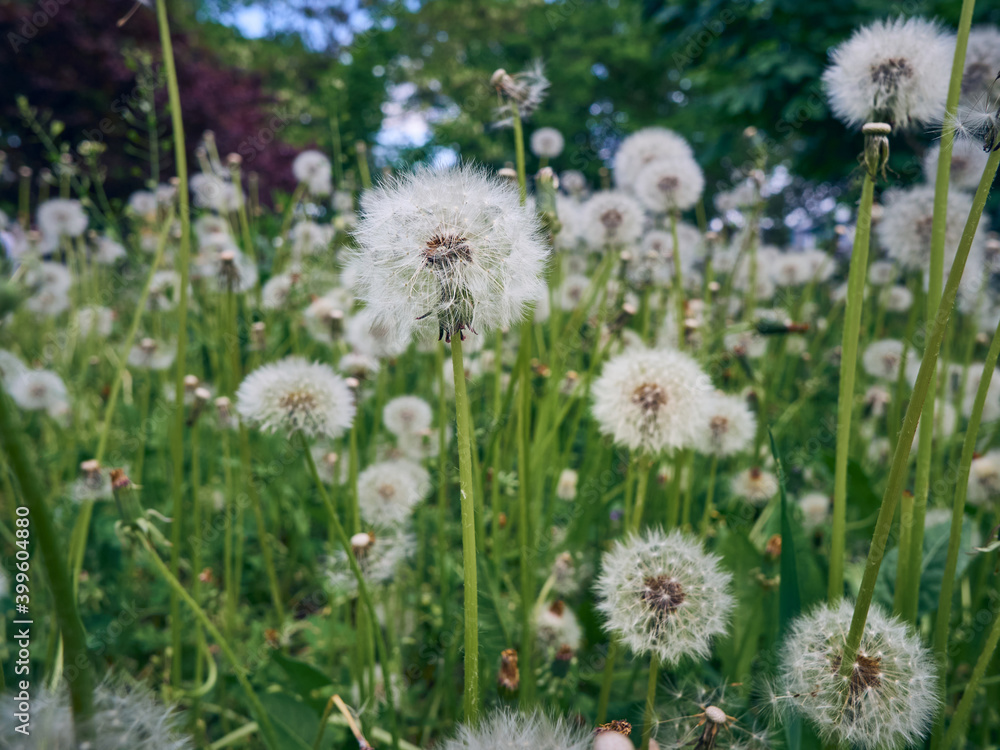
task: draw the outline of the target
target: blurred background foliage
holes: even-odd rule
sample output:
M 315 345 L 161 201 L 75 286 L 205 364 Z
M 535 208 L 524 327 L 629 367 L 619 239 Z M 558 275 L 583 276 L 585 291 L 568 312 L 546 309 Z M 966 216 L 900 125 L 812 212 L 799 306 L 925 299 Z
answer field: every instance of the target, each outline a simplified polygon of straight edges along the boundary
M 707 174 L 709 191 L 731 185 L 734 174 L 758 162 L 742 133 L 751 125 L 759 131 L 769 165 L 787 162 L 808 181 L 843 180 L 860 147 L 827 112 L 819 80 L 830 47 L 847 37 L 855 26 L 887 15 L 922 15 L 955 26 L 960 4 L 943 0 L 912 1 L 866 0 L 451 0 L 346 0 L 172 0 L 170 7 L 179 63 L 185 122 L 193 146 L 207 128 L 215 132 L 221 153 L 239 152 L 267 189 L 290 187 L 289 163 L 299 149 L 312 145 L 332 154 L 339 137 L 345 174 L 351 175 L 355 141 L 369 142 L 377 167 L 466 158 L 501 166 L 513 158 L 512 138 L 491 126 L 497 98 L 487 82 L 496 67 L 516 71 L 540 58 L 552 83 L 551 94 L 527 127 L 554 126 L 566 136 L 567 148 L 553 166 L 582 169 L 595 181 L 622 136 L 650 123 L 673 127 L 690 139 Z M 157 48 L 155 14 L 143 7 L 120 29 L 115 22 L 130 10 L 131 0 L 62 4 L 8 0 L 0 6 L 0 75 L 6 94 L 0 101 L 0 145 L 8 152 L 7 177 L 21 164 L 38 165 L 47 154 L 37 128 L 57 131 L 63 149 L 99 135 L 109 146 L 104 162 L 117 189 L 128 190 L 142 181 L 151 128 L 166 121 L 162 88 L 152 88 L 155 118 L 142 105 L 150 87 L 136 87 L 145 69 L 155 79 Z M 1000 23 L 1000 6 L 978 3 L 976 22 Z M 16 102 L 23 95 L 39 119 L 33 133 Z M 917 175 L 911 155 L 895 165 L 902 179 Z M 918 155 L 934 136 L 906 136 Z M 162 168 L 170 174 L 169 150 L 161 151 Z M 27 37 L 40 12 L 47 18 Z

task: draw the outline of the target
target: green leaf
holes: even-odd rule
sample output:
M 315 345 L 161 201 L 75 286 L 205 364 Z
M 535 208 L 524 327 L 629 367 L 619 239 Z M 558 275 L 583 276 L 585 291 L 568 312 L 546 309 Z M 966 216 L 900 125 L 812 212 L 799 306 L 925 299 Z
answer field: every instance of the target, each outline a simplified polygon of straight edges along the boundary
M 331 678 L 312 665 L 287 656 L 279 652 L 275 652 L 272 656 L 273 660 L 284 670 L 289 679 L 288 686 L 305 701 L 317 711 L 321 711 L 325 703 L 323 699 L 314 697 L 314 691 L 332 684 Z
M 311 750 L 319 727 L 319 716 L 308 706 L 285 693 L 267 693 L 259 696 L 275 729 L 282 750 Z
M 933 525 L 925 531 L 923 543 L 918 606 L 918 614 L 921 616 L 932 613 L 937 610 L 944 575 L 951 525 L 950 520 Z M 893 605 L 894 591 L 897 572 L 899 550 L 898 546 L 885 554 L 875 591 L 875 600 L 890 610 Z M 973 558 L 968 553 L 972 548 L 973 523 L 969 518 L 963 519 L 960 551 L 956 568 L 956 579 L 961 577 Z

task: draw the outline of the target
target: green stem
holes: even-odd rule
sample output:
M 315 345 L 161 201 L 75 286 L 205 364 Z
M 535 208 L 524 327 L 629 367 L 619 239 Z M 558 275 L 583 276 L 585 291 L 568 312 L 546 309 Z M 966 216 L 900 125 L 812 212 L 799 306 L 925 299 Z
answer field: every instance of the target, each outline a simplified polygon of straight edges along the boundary
M 614 676 L 614 670 L 620 646 L 616 638 L 612 635 L 604 667 L 601 689 L 599 696 L 596 723 L 599 725 L 605 723 L 607 717 L 607 713 Z
M 943 728 L 945 698 L 947 694 L 947 647 L 957 565 L 959 556 L 970 467 L 975 454 L 976 440 L 988 391 L 1000 352 L 1000 324 L 998 324 L 987 354 L 982 375 L 975 397 L 962 448 L 953 506 L 948 549 L 935 623 L 933 649 L 939 665 L 939 694 L 941 698 L 932 744 L 935 750 L 939 745 Z
M 267 745 L 274 750 L 281 747 L 267 713 L 256 694 L 232 648 L 212 621 L 179 581 L 173 575 L 158 553 L 149 539 L 143 534 L 140 538 L 151 560 L 159 573 L 178 597 L 189 607 L 196 618 L 217 644 L 233 670 L 238 681 L 243 688 Z
M 45 503 L 37 469 L 32 465 L 1 380 L 0 383 L 0 444 L 5 452 L 11 469 L 19 484 L 28 515 L 18 515 L 18 520 L 25 519 L 27 525 L 16 530 L 27 529 L 25 549 L 30 550 L 31 541 L 36 541 L 41 552 L 41 561 L 49 582 L 52 598 L 52 604 L 62 638 L 65 661 L 79 670 L 77 678 L 68 682 L 77 744 L 90 744 L 95 736 L 90 722 L 93 712 L 94 669 L 87 651 L 86 636 L 77 608 L 73 586 L 62 551 L 64 541 L 60 539 Z
M 461 332 L 452 339 L 451 346 L 454 377 L 459 459 L 463 562 L 464 578 L 465 649 L 464 660 L 465 667 L 463 708 L 466 723 L 475 724 L 479 711 L 478 604 L 477 570 L 471 444 L 472 439 L 471 418 L 466 385 Z
M 851 624 L 842 661 L 841 673 L 850 676 L 864 630 L 881 563 L 885 553 L 893 519 L 907 473 L 908 459 L 918 421 L 930 387 L 941 343 L 947 328 L 959 285 L 976 231 L 1000 161 L 1000 150 L 991 152 L 979 184 L 943 293 L 907 409 L 895 450 Z
M 650 746 L 650 741 L 654 723 L 654 715 L 655 701 L 659 672 L 659 659 L 655 651 L 651 656 L 647 688 L 647 693 L 644 716 L 641 750 L 648 750 Z
M 523 133 L 523 129 L 518 107 L 516 102 L 512 100 L 510 101 L 515 147 L 516 167 L 521 206 L 525 204 L 527 196 L 525 153 Z
M 630 522 L 630 530 L 634 533 L 638 533 L 642 525 L 642 519 L 648 488 L 648 481 L 653 459 L 646 455 L 642 455 L 639 460 L 637 486 L 635 497 L 634 508 L 631 514 Z
M 683 349 L 685 342 L 685 304 L 679 243 L 678 236 L 678 218 L 676 210 L 671 210 L 670 217 L 673 252 L 673 267 L 674 271 L 671 290 L 675 300 L 675 313 L 677 318 L 678 334 L 678 348 Z
M 522 710 L 530 707 L 534 697 L 533 651 L 534 647 L 533 628 L 533 612 L 531 604 L 534 600 L 534 559 L 532 555 L 532 527 L 529 504 L 529 482 L 531 478 L 528 455 L 531 426 L 531 386 L 530 371 L 531 323 L 529 319 L 522 325 L 518 367 L 517 419 L 516 428 L 518 471 L 518 535 L 520 550 L 521 606 L 522 623 L 521 654 L 523 679 L 521 681 L 519 698 Z M 520 121 L 515 115 L 515 123 Z
M 956 710 L 943 742 L 943 749 L 948 750 L 957 745 L 966 728 L 979 685 L 989 665 L 1000 638 L 1000 616 L 994 613 L 994 620 L 985 644 L 979 655 L 971 676 Z
M 334 534 L 341 544 L 358 585 L 358 594 L 364 607 L 367 612 L 382 668 L 385 687 L 386 702 L 389 708 L 393 748 L 399 748 L 399 741 L 397 719 L 390 681 L 392 671 L 387 647 L 378 623 L 378 619 L 371 596 L 351 544 L 350 539 L 334 510 L 333 504 L 319 475 L 311 452 L 303 435 L 299 432 L 302 449 L 310 475 L 330 515 L 330 522 L 334 530 Z
M 846 532 L 847 478 L 851 423 L 857 366 L 858 345 L 869 246 L 874 188 L 874 181 L 871 175 L 866 173 L 864 180 L 853 249 L 851 257 L 843 333 L 839 383 L 834 486 L 833 524 L 829 565 L 828 599 L 832 602 L 839 601 L 843 594 L 844 582 L 844 563 Z

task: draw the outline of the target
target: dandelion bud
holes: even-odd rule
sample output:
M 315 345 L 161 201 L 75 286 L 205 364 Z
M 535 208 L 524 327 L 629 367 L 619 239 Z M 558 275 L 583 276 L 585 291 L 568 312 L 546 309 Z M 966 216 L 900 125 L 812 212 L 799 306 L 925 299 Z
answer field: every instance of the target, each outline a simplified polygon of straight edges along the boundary
M 255 351 L 262 351 L 266 349 L 266 324 L 262 321 L 256 321 L 251 326 L 251 344 Z
M 198 386 L 200 382 L 198 376 L 191 374 L 189 374 L 184 377 L 183 382 L 184 389 L 189 392 L 193 393 Z
M 575 499 L 577 492 L 577 488 L 578 476 L 577 472 L 571 469 L 563 469 L 559 477 L 556 489 L 556 496 L 560 499 L 566 501 L 571 501 Z
M 356 557 L 361 558 L 375 542 L 375 535 L 370 532 L 360 532 L 352 536 L 350 540 L 352 550 Z
M 518 654 L 515 649 L 509 648 L 501 652 L 500 659 L 500 667 L 498 675 L 498 686 L 502 690 L 512 693 L 518 691 L 520 678 L 518 664 Z
M 884 123 L 870 123 L 865 124 L 862 128 L 862 132 L 865 138 L 863 160 L 869 176 L 874 179 L 880 171 L 884 179 L 889 157 L 889 142 L 888 137 L 892 131 L 891 125 Z
M 240 154 L 236 153 L 229 153 L 226 158 L 226 162 L 230 169 L 238 169 L 242 162 L 242 158 Z
M 231 419 L 232 413 L 232 407 L 231 400 L 225 396 L 216 398 L 214 404 L 219 417 L 220 421 L 227 424 Z
M 772 560 L 776 560 L 780 558 L 782 547 L 782 539 L 780 534 L 773 534 L 768 540 L 765 547 L 765 555 Z
M 505 69 L 499 68 L 491 75 L 490 84 L 493 88 L 501 89 L 510 78 Z

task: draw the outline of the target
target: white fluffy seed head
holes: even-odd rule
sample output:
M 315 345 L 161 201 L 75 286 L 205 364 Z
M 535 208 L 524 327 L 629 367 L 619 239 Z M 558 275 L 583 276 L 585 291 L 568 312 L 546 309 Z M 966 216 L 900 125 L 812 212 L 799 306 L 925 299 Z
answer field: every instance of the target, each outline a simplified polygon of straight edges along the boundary
M 237 410 L 242 417 L 267 432 L 302 433 L 309 437 L 338 437 L 351 426 L 356 409 L 352 392 L 344 380 L 325 364 L 310 362 L 302 357 L 289 357 L 277 362 L 264 365 L 251 373 L 244 379 L 236 393 Z
M 884 197 L 884 213 L 876 229 L 879 240 L 888 253 L 901 267 L 911 269 L 925 269 L 929 266 L 931 234 L 933 219 L 934 185 L 918 185 L 912 188 L 889 190 Z M 945 231 L 945 268 L 950 268 L 958 247 L 972 204 L 972 197 L 961 190 L 951 190 L 948 195 L 947 221 Z M 971 248 L 969 264 L 974 264 L 974 258 L 981 257 L 983 241 L 989 226 L 983 217 Z
M 389 401 L 383 409 L 383 421 L 386 428 L 396 437 L 411 436 L 426 431 L 431 427 L 433 419 L 433 412 L 431 406 L 423 399 L 416 396 L 400 396 Z
M 892 382 L 897 379 L 902 362 L 905 346 L 902 341 L 894 339 L 884 339 L 874 342 L 867 347 L 862 356 L 862 365 L 865 371 L 873 377 Z
M 950 174 L 951 184 L 959 188 L 974 191 L 977 187 L 986 165 L 988 155 L 979 143 L 966 139 L 957 139 L 953 145 Z M 927 150 L 923 160 L 924 179 L 932 185 L 936 179 L 940 150 L 940 145 L 937 144 Z
M 72 199 L 55 198 L 42 203 L 38 208 L 36 216 L 38 227 L 42 234 L 43 238 L 42 246 L 45 251 L 52 251 L 58 247 L 61 238 L 75 238 L 81 236 L 85 231 L 88 225 L 88 217 L 79 201 Z
M 632 245 L 639 239 L 643 228 L 644 214 L 642 207 L 638 201 L 630 195 L 620 191 L 597 191 L 583 205 L 584 235 L 588 244 L 595 249 L 602 249 L 612 246 L 624 247 Z
M 961 100 L 963 104 L 970 105 L 986 96 L 1000 71 L 1000 28 L 988 25 L 981 25 L 971 29 L 969 33 L 962 81 Z
M 717 392 L 709 396 L 703 418 L 703 442 L 701 448 L 705 452 L 722 457 L 736 454 L 749 450 L 756 434 L 757 426 L 756 416 L 749 408 L 745 399 L 739 396 Z
M 933 122 L 943 110 L 954 46 L 954 38 L 934 23 L 919 18 L 879 21 L 859 29 L 851 37 L 831 52 L 831 64 L 824 73 L 823 78 L 832 112 L 849 127 L 858 128 L 871 121 L 887 122 L 896 127 L 906 129 Z
M 665 213 L 671 210 L 687 210 L 696 204 L 701 197 L 705 184 L 703 172 L 692 156 L 684 154 L 657 158 L 643 166 L 636 177 L 634 185 L 634 193 L 648 210 L 658 213 Z
M 300 153 L 293 162 L 292 168 L 293 174 L 297 180 L 308 188 L 309 193 L 315 196 L 322 196 L 329 195 L 332 191 L 332 168 L 329 159 L 319 151 L 313 150 L 307 150 Z
M 785 694 L 777 698 L 812 722 L 823 740 L 847 744 L 862 750 L 881 750 L 914 744 L 925 736 L 937 708 L 936 679 L 933 657 L 907 625 L 887 615 L 876 605 L 870 609 L 852 675 L 847 678 L 841 676 L 839 668 L 854 610 L 854 603 L 843 601 L 836 605 L 824 605 L 794 621 L 784 646 L 780 670 L 780 690 Z
M 653 350 L 638 348 L 626 351 L 608 361 L 594 385 L 592 413 L 602 433 L 611 436 L 617 444 L 636 450 L 654 454 L 664 451 L 697 446 L 703 443 L 706 410 L 714 390 L 708 377 L 693 358 L 678 351 L 669 349 Z
M 378 526 L 398 525 L 408 519 L 414 507 L 429 494 L 430 478 L 427 470 L 418 464 L 407 459 L 395 459 L 372 464 L 359 474 L 357 482 L 358 503 L 361 517 L 364 522 Z
M 67 402 L 68 396 L 66 387 L 61 377 L 53 371 L 25 369 L 5 378 L 7 390 L 14 401 L 21 409 L 28 411 L 36 411 L 43 410 L 50 411 Z
M 633 190 L 641 170 L 652 161 L 665 158 L 670 159 L 678 157 L 693 157 L 693 153 L 688 143 L 683 137 L 672 131 L 661 127 L 647 127 L 639 130 L 624 138 L 615 155 L 613 168 L 615 183 L 620 189 Z
M 525 750 L 529 748 L 536 750 L 588 750 L 591 740 L 591 732 L 562 718 L 552 718 L 540 712 L 527 714 L 505 708 L 495 711 L 481 720 L 474 728 L 467 725 L 460 726 L 455 736 L 442 744 L 442 750 Z
M 530 140 L 530 146 L 532 151 L 537 157 L 551 159 L 559 156 L 563 150 L 565 143 L 563 136 L 557 129 L 549 127 L 544 127 L 533 131 Z
M 195 747 L 191 739 L 182 734 L 183 718 L 173 707 L 160 704 L 151 692 L 141 687 L 116 688 L 105 684 L 97 688 L 94 695 L 93 729 L 98 742 L 89 746 L 103 750 L 188 750 Z M 24 736 L 11 730 L 7 746 L 14 750 L 67 750 L 80 747 L 76 742 L 69 694 L 67 690 L 60 690 L 54 693 L 46 690 L 33 697 L 31 709 L 31 734 Z M 12 716 L 16 710 L 14 698 L 5 696 L 0 701 L 5 716 Z M 5 723 L 6 728 L 14 725 Z
M 354 288 L 372 315 L 374 326 L 384 329 L 387 335 L 405 344 L 424 319 L 446 339 L 468 330 L 483 333 L 513 325 L 543 292 L 542 276 L 549 252 L 542 240 L 540 222 L 534 213 L 521 205 L 516 187 L 469 165 L 442 171 L 422 170 L 390 181 L 362 197 L 362 216 L 355 234 L 359 247 L 351 253 L 350 269 L 355 275 Z
M 583 635 L 581 627 L 574 612 L 561 601 L 548 602 L 536 608 L 534 620 L 536 641 L 543 650 L 557 650 L 565 646 L 575 652 L 579 648 Z
M 807 529 L 816 528 L 826 523 L 830 516 L 830 498 L 827 494 L 819 492 L 811 492 L 805 494 L 798 499 L 798 505 L 803 514 L 804 524 Z
M 375 586 L 389 582 L 394 578 L 401 564 L 413 554 L 416 544 L 414 535 L 403 525 L 393 526 L 373 527 L 370 531 L 357 534 L 351 538 L 352 550 L 367 586 Z M 357 590 L 357 582 L 346 553 L 343 549 L 337 548 L 326 561 L 326 571 L 327 581 L 334 590 L 354 594 Z
M 975 459 L 971 463 L 968 482 L 967 497 L 969 503 L 980 507 L 996 500 L 1000 495 L 1000 451 L 993 450 Z
M 779 480 L 774 474 L 759 467 L 751 467 L 735 475 L 731 482 L 731 488 L 734 495 L 745 500 L 750 503 L 758 506 L 766 504 L 768 500 L 775 496 L 779 489 Z
M 673 665 L 688 657 L 703 658 L 710 653 L 711 638 L 725 633 L 734 601 L 728 590 L 732 576 L 720 567 L 720 558 L 705 552 L 697 538 L 676 530 L 667 535 L 661 529 L 649 529 L 641 535 L 634 535 L 616 543 L 602 558 L 602 571 L 596 584 L 596 590 L 601 600 L 597 608 L 605 615 L 608 630 L 614 633 L 636 654 L 655 653 L 665 665 Z

